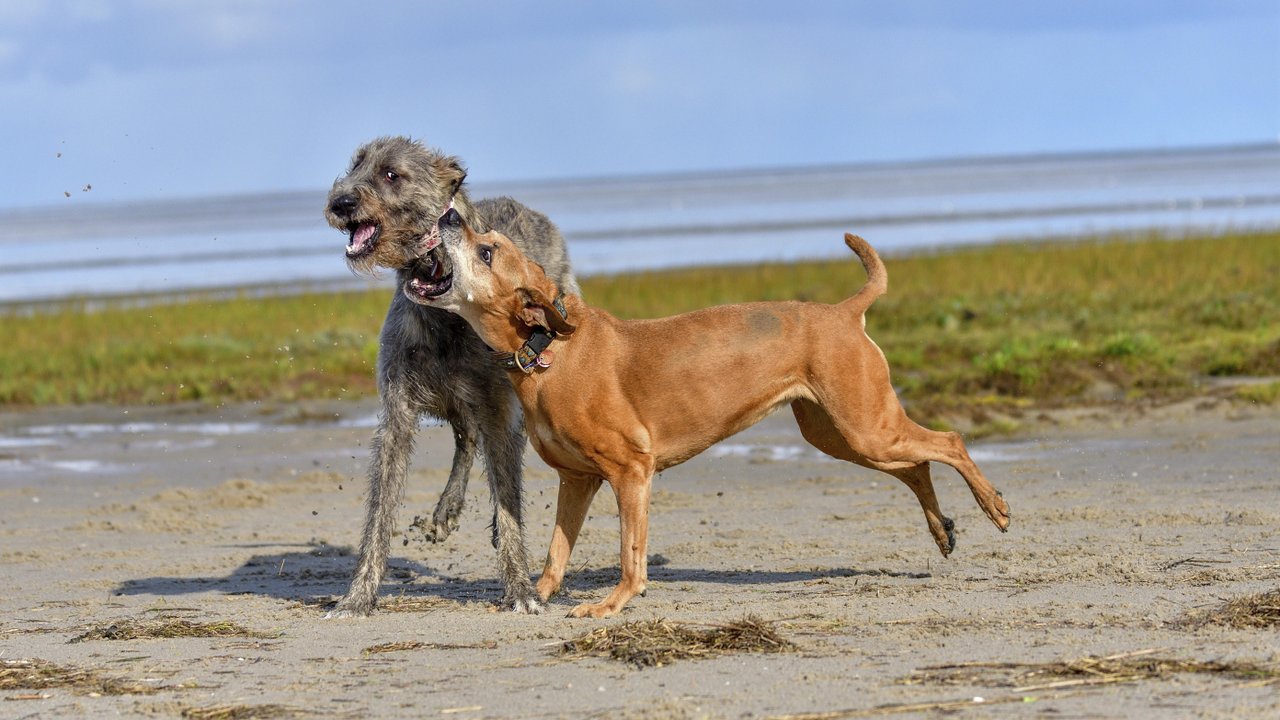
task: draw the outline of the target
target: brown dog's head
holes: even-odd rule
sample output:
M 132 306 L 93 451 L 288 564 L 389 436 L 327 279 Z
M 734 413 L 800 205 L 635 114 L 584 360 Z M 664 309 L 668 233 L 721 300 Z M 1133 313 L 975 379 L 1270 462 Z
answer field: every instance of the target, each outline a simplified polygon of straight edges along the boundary
M 483 339 L 496 349 L 505 349 L 514 336 L 527 337 L 529 329 L 539 327 L 560 335 L 570 335 L 575 329 L 556 308 L 553 302 L 560 290 L 546 275 L 542 267 L 530 259 L 507 237 L 496 231 L 481 234 L 473 232 L 456 210 L 448 210 L 439 221 L 440 245 L 410 268 L 403 292 L 411 301 L 456 313 L 466 319 Z
M 406 137 L 381 137 L 357 148 L 347 173 L 336 180 L 329 194 L 325 214 L 328 224 L 349 234 L 345 257 L 355 272 L 371 273 L 377 266 L 400 270 L 411 264 L 420 252 L 419 245 L 456 196 L 465 205 L 465 196 L 459 196 L 466 174 L 459 161 Z

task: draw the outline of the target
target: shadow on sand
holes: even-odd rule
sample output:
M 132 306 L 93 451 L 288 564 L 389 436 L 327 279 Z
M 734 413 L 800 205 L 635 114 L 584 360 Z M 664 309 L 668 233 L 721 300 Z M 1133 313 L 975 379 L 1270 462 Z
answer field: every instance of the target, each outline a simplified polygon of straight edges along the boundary
M 288 546 L 239 544 L 225 546 L 231 551 L 253 548 L 298 548 L 274 553 L 255 554 L 230 573 L 222 576 L 154 577 L 125 580 L 112 591 L 117 595 L 144 595 L 173 596 L 214 591 L 226 594 L 246 594 L 311 603 L 344 593 L 356 563 L 356 557 L 350 547 L 313 544 Z M 388 565 L 383 591 L 384 596 L 391 590 L 388 586 L 396 582 L 412 582 L 415 578 L 432 577 L 449 586 L 464 583 L 461 579 L 443 576 L 429 566 L 401 558 L 393 558 Z
M 255 595 L 322 606 L 335 600 L 345 592 L 357 559 L 349 546 L 296 545 L 297 550 L 254 555 L 229 574 L 215 577 L 154 577 L 125 580 L 113 590 L 115 595 L 139 595 L 174 596 L 213 591 L 231 595 Z M 410 560 L 392 557 L 380 593 L 380 597 L 432 597 L 443 601 L 468 602 L 498 602 L 502 596 L 502 587 L 497 580 L 472 580 L 444 574 L 429 566 Z M 651 581 L 752 585 L 780 584 L 849 577 L 879 577 L 901 579 L 926 579 L 931 574 L 881 569 L 828 568 L 788 571 L 752 570 L 710 570 L 691 568 L 674 568 L 661 561 L 651 561 L 649 576 Z M 618 582 L 620 575 L 616 567 L 574 570 L 566 579 L 566 587 L 576 590 L 593 590 L 609 588 Z M 230 545 L 229 549 L 264 547 L 252 545 Z

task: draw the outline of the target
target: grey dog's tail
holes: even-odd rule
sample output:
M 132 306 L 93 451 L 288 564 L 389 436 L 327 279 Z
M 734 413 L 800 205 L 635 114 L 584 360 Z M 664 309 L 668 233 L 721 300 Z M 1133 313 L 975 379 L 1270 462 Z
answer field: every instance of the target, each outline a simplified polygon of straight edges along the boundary
M 875 250 L 861 237 L 848 233 L 844 235 L 846 245 L 856 254 L 862 263 L 867 274 L 867 281 L 857 293 L 840 304 L 847 307 L 857 313 L 864 313 L 873 302 L 887 291 L 888 282 L 886 269 Z

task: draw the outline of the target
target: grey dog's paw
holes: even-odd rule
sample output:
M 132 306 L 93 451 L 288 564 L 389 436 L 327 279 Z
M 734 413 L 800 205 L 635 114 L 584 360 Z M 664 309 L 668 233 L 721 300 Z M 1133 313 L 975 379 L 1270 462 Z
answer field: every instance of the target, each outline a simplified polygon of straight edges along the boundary
M 461 499 L 455 499 L 446 494 L 442 496 L 432 515 L 431 522 L 427 522 L 425 518 L 415 517 L 412 527 L 417 528 L 422 534 L 423 539 L 432 543 L 440 543 L 445 541 L 451 533 L 459 528 L 459 518 L 463 509 L 463 503 Z
M 545 605 L 535 597 L 527 597 L 513 600 L 508 599 L 504 603 L 505 608 L 517 614 L 527 614 L 534 615 L 541 614 L 544 609 Z
M 342 601 L 325 615 L 325 619 L 340 619 L 359 618 L 366 617 L 372 614 L 373 610 L 373 604 L 354 601 L 348 601 L 346 598 Z
M 326 620 L 333 619 L 345 619 L 367 617 L 370 613 L 362 613 L 351 610 L 334 608 L 335 609 L 328 612 L 324 617 Z
M 451 517 L 443 521 L 435 520 L 428 526 L 424 528 L 423 534 L 423 538 L 433 543 L 440 543 L 445 541 L 453 531 L 458 529 L 459 523 L 456 517 Z
M 459 524 L 458 517 L 461 509 L 446 509 L 443 503 L 437 508 L 430 521 L 420 516 L 416 516 L 410 526 L 410 530 L 415 530 L 421 534 L 422 539 L 434 544 L 444 542 L 454 530 L 458 530 Z M 406 537 L 404 545 L 408 545 L 410 539 Z

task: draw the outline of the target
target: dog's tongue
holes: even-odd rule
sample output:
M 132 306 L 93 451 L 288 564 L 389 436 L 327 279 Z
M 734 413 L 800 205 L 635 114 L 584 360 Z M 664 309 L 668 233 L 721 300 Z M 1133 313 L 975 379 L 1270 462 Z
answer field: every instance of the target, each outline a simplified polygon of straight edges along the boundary
M 372 237 L 376 230 L 376 226 L 372 224 L 362 224 L 356 228 L 356 230 L 352 232 L 349 247 L 351 251 L 360 251 Z

